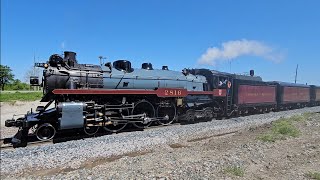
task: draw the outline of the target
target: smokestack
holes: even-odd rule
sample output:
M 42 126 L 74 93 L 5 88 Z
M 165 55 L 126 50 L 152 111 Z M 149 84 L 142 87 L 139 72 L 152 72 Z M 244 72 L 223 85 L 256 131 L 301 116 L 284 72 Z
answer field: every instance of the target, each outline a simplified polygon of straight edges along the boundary
M 64 60 L 70 67 L 74 67 L 75 64 L 77 64 L 76 55 L 76 53 L 74 52 L 69 51 L 65 51 L 64 54 Z

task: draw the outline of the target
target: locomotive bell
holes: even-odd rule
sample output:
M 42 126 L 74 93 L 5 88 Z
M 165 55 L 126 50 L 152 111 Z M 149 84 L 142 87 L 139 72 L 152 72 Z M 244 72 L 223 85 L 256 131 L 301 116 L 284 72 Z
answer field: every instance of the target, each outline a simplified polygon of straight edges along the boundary
M 142 69 L 151 70 L 153 70 L 152 64 L 150 63 L 143 63 L 142 65 Z

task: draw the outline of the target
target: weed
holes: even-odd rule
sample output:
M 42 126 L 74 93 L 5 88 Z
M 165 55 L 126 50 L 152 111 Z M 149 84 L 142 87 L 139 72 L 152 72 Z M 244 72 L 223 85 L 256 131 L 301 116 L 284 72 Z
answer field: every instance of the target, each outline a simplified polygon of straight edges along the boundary
M 258 136 L 259 141 L 260 140 L 266 142 L 275 142 L 276 140 L 276 136 L 273 134 L 264 134 L 260 136 Z
M 301 115 L 295 115 L 287 119 L 290 121 L 297 121 L 298 122 L 303 121 L 306 119 Z
M 8 103 L 12 106 L 14 106 L 16 102 L 17 101 L 11 101 Z
M 295 127 L 292 123 L 298 121 L 302 121 L 304 117 L 300 116 L 292 116 L 294 117 L 286 118 L 281 118 L 278 120 L 272 123 L 271 131 L 266 133 L 259 136 L 256 138 L 258 139 L 265 142 L 274 142 L 277 140 L 283 140 L 287 138 L 288 137 L 297 137 L 301 134 L 300 133 L 299 129 Z
M 320 180 L 320 172 L 310 172 L 305 175 L 311 179 L 313 179 Z
M 302 116 L 305 120 L 307 120 L 314 115 L 314 113 L 308 112 L 307 113 L 303 113 Z
M 228 167 L 223 171 L 227 174 L 230 174 L 236 176 L 243 177 L 245 172 L 243 168 L 235 166 L 231 166 L 233 167 Z
M 286 135 L 284 136 L 298 137 L 300 133 L 300 131 L 293 125 L 292 124 L 289 120 L 281 120 L 283 121 L 278 121 L 274 122 L 273 127 L 272 125 L 272 129 L 273 133 L 277 134 Z

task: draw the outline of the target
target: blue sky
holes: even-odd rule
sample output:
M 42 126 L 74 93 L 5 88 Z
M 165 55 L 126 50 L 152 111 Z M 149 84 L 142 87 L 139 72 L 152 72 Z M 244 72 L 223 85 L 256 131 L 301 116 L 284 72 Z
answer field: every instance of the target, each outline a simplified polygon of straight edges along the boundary
M 78 62 L 83 63 L 98 64 L 100 55 L 107 57 L 108 62 L 118 59 L 130 59 L 134 67 L 141 67 L 141 62 L 151 62 L 155 68 L 159 68 L 163 65 L 168 65 L 170 69 L 179 71 L 185 67 L 190 68 L 201 67 L 236 73 L 248 72 L 252 69 L 265 80 L 276 80 L 294 82 L 295 68 L 299 63 L 298 83 L 320 84 L 320 0 L 260 0 L 243 0 L 239 1 L 229 0 L 220 1 L 210 0 L 137 0 L 133 1 L 115 0 L 18 0 L 1 0 L 1 64 L 8 65 L 12 68 L 17 78 L 23 79 L 26 71 L 32 66 L 34 54 L 39 61 L 46 61 L 51 54 L 60 53 L 65 50 L 77 51 Z M 263 53 L 258 54 L 254 44 L 248 53 L 242 53 L 227 59 L 221 44 L 242 41 L 257 42 L 261 45 L 270 49 L 274 53 L 282 57 L 274 62 Z M 219 50 L 220 56 L 208 57 L 218 62 L 213 65 L 200 64 L 199 60 L 210 48 Z

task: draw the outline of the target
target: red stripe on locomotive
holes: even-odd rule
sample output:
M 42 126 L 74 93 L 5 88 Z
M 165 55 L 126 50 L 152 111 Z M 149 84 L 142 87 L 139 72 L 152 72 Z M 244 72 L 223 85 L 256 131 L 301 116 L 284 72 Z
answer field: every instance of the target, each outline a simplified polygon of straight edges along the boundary
M 156 95 L 159 97 L 185 97 L 188 95 L 211 95 L 221 97 L 226 96 L 226 90 L 224 89 L 216 89 L 212 91 L 188 91 L 185 89 L 164 88 L 160 88 L 156 90 L 140 90 L 134 89 L 136 90 L 120 89 L 114 89 L 116 90 L 110 89 L 57 89 L 53 90 L 54 95 L 55 94 L 103 94 L 108 95 L 117 94 L 121 95 L 130 94 L 135 95 L 133 94 L 140 95 L 144 95 L 142 94 L 149 95 Z

